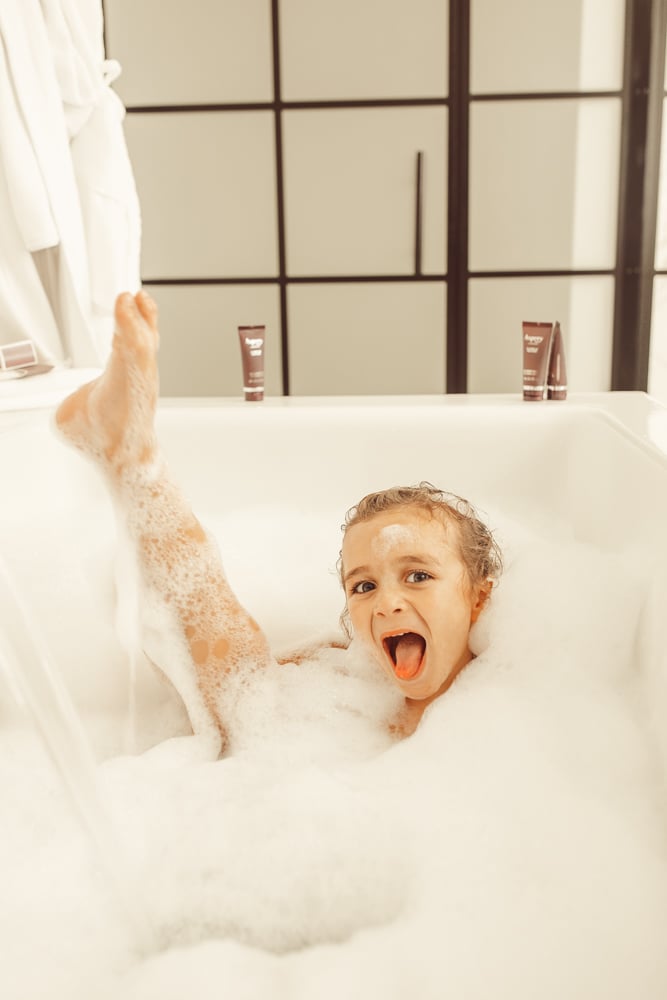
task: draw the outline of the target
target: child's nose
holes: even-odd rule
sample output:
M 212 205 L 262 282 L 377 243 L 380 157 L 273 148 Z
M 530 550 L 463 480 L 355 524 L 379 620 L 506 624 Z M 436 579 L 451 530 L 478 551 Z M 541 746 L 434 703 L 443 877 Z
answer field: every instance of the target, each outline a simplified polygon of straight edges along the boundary
M 376 592 L 376 598 L 374 610 L 375 614 L 385 616 L 400 612 L 405 609 L 406 603 L 403 594 L 399 588 L 379 588 Z

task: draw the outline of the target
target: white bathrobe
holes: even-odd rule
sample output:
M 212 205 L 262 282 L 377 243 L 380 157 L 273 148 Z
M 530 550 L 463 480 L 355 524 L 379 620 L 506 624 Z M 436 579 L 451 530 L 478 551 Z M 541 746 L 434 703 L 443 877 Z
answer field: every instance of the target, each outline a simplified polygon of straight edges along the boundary
M 139 287 L 140 214 L 136 190 L 122 127 L 125 108 L 109 86 L 121 70 L 117 63 L 104 59 L 100 0 L 1 0 L 0 17 L 0 344 L 28 338 L 34 341 L 41 359 L 54 363 L 70 362 L 78 367 L 102 366 L 108 354 L 113 330 L 113 302 L 118 291 Z

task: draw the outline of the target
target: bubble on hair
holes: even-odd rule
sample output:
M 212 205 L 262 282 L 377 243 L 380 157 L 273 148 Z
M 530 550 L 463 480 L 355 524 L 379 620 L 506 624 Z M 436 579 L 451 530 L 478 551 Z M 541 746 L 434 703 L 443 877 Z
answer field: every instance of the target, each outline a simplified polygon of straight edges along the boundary
M 411 507 L 424 511 L 456 526 L 459 551 L 470 581 L 473 586 L 489 580 L 495 585 L 502 574 L 503 564 L 502 552 L 492 532 L 483 519 L 480 512 L 466 499 L 456 494 L 441 489 L 426 480 L 415 485 L 393 487 L 366 495 L 346 512 L 345 519 L 341 527 L 344 539 L 348 531 L 357 524 L 365 522 L 386 511 Z M 340 624 L 347 635 L 351 635 L 346 606 L 340 616 Z M 337 564 L 339 578 L 342 584 L 343 568 L 343 557 L 341 548 Z

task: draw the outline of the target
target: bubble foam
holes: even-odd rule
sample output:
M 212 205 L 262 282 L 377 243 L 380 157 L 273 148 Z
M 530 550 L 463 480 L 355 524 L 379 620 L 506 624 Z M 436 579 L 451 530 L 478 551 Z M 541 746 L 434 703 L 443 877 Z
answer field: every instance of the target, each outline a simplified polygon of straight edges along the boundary
M 662 761 L 647 728 L 637 656 L 647 572 L 646 555 L 608 553 L 571 539 L 550 540 L 502 522 L 507 571 L 471 635 L 477 656 L 443 697 L 428 708 L 414 736 L 398 742 L 388 729 L 398 705 L 393 687 L 356 646 L 327 650 L 299 662 L 239 671 L 226 690 L 224 706 L 231 736 L 228 754 L 217 760 L 206 741 L 187 735 L 163 740 L 140 756 L 111 755 L 100 767 L 117 829 L 131 856 L 137 895 L 148 909 L 155 952 L 137 956 L 110 897 L 29 738 L 6 730 L 0 782 L 8 820 L 3 821 L 6 961 L 0 971 L 1 995 L 80 998 L 94 996 L 170 1000 L 188 992 L 204 1000 L 228 993 L 249 998 L 335 998 L 354 992 L 373 1000 L 437 1000 L 445 995 L 473 998 L 662 1000 L 667 991 L 664 927 L 667 920 L 667 849 Z M 270 553 L 265 544 L 270 529 L 249 530 L 251 511 L 219 519 L 213 530 L 222 543 L 236 588 L 271 634 L 287 640 L 329 628 L 343 598 L 330 585 L 321 548 L 276 539 Z M 272 533 L 298 538 L 300 514 L 273 517 Z M 34 963 L 35 931 L 52 945 Z M 142 709 L 159 717 L 162 702 Z M 262 566 L 257 603 L 250 600 Z

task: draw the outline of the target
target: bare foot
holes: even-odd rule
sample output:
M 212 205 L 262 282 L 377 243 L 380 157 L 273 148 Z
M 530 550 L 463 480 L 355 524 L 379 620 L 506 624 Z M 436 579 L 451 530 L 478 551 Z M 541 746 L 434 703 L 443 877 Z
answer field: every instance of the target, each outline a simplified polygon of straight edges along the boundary
M 158 450 L 154 429 L 154 418 L 158 392 L 157 352 L 159 337 L 157 326 L 157 306 L 146 292 L 140 291 L 136 296 L 126 293 L 119 295 L 115 305 L 116 330 L 105 370 L 101 376 L 77 390 L 60 405 L 55 416 L 57 427 L 70 442 L 116 476 L 129 467 L 150 462 Z

